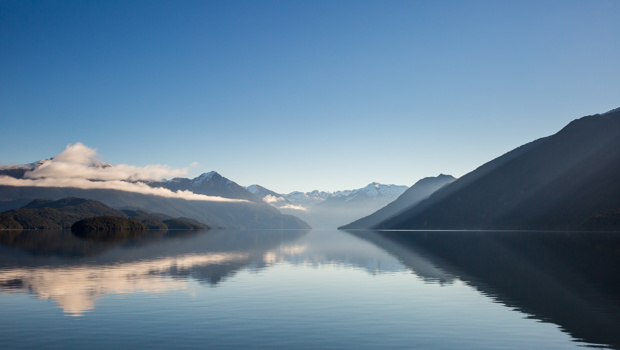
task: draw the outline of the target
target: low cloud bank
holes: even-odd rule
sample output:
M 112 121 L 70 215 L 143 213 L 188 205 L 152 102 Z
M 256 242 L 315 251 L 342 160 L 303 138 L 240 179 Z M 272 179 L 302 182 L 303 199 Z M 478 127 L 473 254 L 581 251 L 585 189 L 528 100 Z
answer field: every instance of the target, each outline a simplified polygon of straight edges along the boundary
M 97 154 L 96 150 L 88 147 L 79 142 L 72 145 L 68 145 L 64 151 L 54 158 L 46 160 L 33 170 L 26 172 L 22 180 L 7 176 L 0 176 L 0 185 L 8 186 L 39 187 L 54 187 L 88 189 L 103 189 L 116 190 L 170 198 L 203 201 L 230 202 L 249 202 L 245 200 L 225 198 L 194 193 L 190 191 L 178 191 L 174 192 L 168 189 L 160 187 L 152 187 L 140 181 L 156 181 L 168 177 L 177 177 L 187 173 L 188 168 L 180 169 L 173 169 L 164 165 L 148 165 L 144 167 L 138 167 L 124 164 L 116 165 L 111 165 L 96 159 Z
M 283 209 L 290 209 L 303 211 L 307 211 L 307 209 L 301 206 L 294 205 L 290 204 L 285 204 L 287 205 L 280 206 L 276 208 Z

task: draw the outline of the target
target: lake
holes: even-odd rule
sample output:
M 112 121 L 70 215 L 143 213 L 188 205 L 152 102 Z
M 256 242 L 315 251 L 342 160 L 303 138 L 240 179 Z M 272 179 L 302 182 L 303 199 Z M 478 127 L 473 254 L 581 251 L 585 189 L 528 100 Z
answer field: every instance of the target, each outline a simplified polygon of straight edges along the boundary
M 620 233 L 503 232 L 391 232 L 316 230 L 213 231 L 197 232 L 150 232 L 132 240 L 98 241 L 79 238 L 66 231 L 0 231 L 0 349 L 36 348 L 288 348 L 373 349 L 382 348 L 475 349 L 565 349 L 591 347 L 620 348 Z

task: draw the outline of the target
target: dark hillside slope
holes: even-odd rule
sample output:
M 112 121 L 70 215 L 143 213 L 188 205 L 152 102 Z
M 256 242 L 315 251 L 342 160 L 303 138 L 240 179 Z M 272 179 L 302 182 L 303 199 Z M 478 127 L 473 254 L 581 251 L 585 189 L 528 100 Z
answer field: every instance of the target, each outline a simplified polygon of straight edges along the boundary
M 436 177 L 427 177 L 420 180 L 413 185 L 394 201 L 370 215 L 357 220 L 349 224 L 338 229 L 368 229 L 393 216 L 397 215 L 425 199 L 440 188 L 456 180 L 453 176 L 441 174 Z
M 65 198 L 55 201 L 38 199 L 34 200 L 22 208 L 7 211 L 0 214 L 0 229 L 65 229 L 70 228 L 73 223 L 81 219 L 99 216 L 122 217 L 126 216 L 123 212 L 109 207 L 98 201 L 80 198 Z
M 524 145 L 486 164 L 439 190 L 416 206 L 376 226 L 382 229 L 540 229 L 577 230 L 585 228 L 584 224 L 592 216 L 613 211 L 620 207 L 620 127 L 620 109 L 603 114 L 584 117 L 570 123 L 556 134 Z M 588 229 L 597 229 L 589 225 Z

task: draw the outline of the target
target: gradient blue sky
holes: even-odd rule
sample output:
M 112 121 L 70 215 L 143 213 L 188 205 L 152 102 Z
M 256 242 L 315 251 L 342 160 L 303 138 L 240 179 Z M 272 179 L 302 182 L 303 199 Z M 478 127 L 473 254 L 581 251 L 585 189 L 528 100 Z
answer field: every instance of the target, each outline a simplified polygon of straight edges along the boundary
M 422 177 L 444 173 L 461 176 L 485 162 L 531 140 L 554 133 L 575 118 L 620 107 L 620 0 L 542 1 L 24 1 L 0 1 L 0 164 L 25 163 L 58 155 L 68 143 L 81 142 L 97 149 L 104 162 L 140 165 L 159 163 L 180 168 L 199 162 L 188 174 L 189 178 L 213 169 L 242 185 L 259 184 L 279 192 L 359 188 L 373 181 L 410 185 Z

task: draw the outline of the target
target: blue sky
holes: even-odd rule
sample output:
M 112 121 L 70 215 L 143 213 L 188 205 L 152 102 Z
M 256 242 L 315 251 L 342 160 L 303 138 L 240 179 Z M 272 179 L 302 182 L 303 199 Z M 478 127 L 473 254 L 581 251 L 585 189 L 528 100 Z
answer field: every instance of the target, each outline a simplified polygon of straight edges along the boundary
M 571 1 L 63 1 L 4 1 L 0 1 L 0 164 L 25 163 L 54 156 L 76 141 L 97 149 L 103 161 L 135 165 L 164 164 L 181 169 L 196 161 L 189 178 L 213 169 L 244 186 L 257 183 L 279 192 L 360 188 L 373 181 L 409 185 L 423 177 L 444 173 L 460 176 L 521 144 L 554 133 L 572 120 L 585 115 L 603 112 L 620 106 L 620 2 L 615 0 Z

